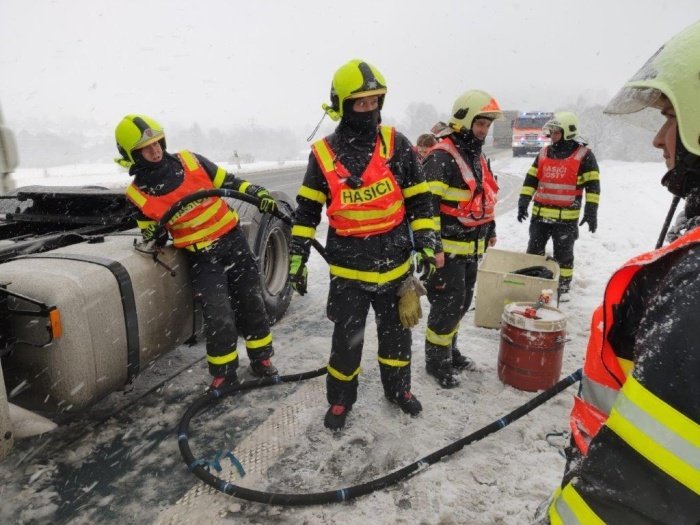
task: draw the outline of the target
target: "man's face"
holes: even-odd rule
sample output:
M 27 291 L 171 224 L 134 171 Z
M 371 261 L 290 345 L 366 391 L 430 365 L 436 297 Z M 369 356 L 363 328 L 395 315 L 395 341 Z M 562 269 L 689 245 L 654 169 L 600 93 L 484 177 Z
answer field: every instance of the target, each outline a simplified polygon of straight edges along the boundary
M 357 113 L 367 112 L 372 111 L 378 108 L 379 100 L 379 96 L 374 95 L 374 96 L 363 97 L 356 99 L 353 105 L 353 110 Z
M 430 147 L 426 146 L 417 146 L 417 148 L 418 152 L 421 157 L 425 157 L 430 149 Z
M 562 138 L 563 134 L 561 130 L 557 128 L 550 130 L 550 136 L 552 143 L 553 144 L 559 142 Z
M 675 166 L 677 131 L 677 122 L 675 110 L 670 102 L 664 98 L 662 102 L 661 113 L 666 119 L 654 138 L 652 144 L 657 148 L 663 150 L 663 156 L 668 170 L 672 170 Z
M 482 118 L 477 117 L 472 124 L 472 131 L 476 137 L 480 140 L 485 140 L 489 130 L 492 121 L 490 119 Z
M 139 150 L 146 161 L 154 163 L 157 163 L 161 161 L 163 157 L 163 151 L 159 141 L 158 141 L 144 147 Z

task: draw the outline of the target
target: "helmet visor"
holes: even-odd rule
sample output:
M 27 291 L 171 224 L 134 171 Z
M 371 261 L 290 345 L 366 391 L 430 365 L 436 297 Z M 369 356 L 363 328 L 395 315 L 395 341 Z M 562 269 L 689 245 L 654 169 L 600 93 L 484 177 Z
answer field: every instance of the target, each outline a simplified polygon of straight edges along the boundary
M 155 131 L 149 128 L 143 132 L 141 137 L 139 141 L 134 144 L 133 149 L 136 150 L 141 149 L 147 146 L 159 141 L 164 138 L 164 133 L 161 131 Z
M 620 115 L 626 114 L 635 113 L 649 107 L 659 107 L 662 95 L 658 89 L 629 86 L 625 86 L 613 97 L 604 110 L 604 113 Z

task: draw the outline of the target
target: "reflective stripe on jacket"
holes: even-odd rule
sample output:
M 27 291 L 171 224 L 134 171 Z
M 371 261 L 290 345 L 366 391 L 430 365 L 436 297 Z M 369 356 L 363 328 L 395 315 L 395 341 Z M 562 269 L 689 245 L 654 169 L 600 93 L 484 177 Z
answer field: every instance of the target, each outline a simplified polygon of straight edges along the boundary
M 613 275 L 607 286 L 603 304 L 595 311 L 584 367 L 584 374 L 580 396 L 576 396 L 571 418 L 571 427 L 575 444 L 584 455 L 588 455 L 590 442 L 604 427 L 616 437 L 646 469 L 655 469 L 661 479 L 669 481 L 659 491 L 683 490 L 680 486 L 700 496 L 700 424 L 657 395 L 631 374 L 634 363 L 620 357 L 609 342 L 611 330 L 615 324 L 615 314 L 636 274 L 644 267 L 678 250 L 700 243 L 700 228 L 695 228 L 673 243 L 661 249 L 641 255 L 629 261 Z M 555 494 L 549 512 L 551 523 L 604 523 L 590 507 L 596 505 L 595 500 L 587 501 L 585 493 L 576 491 L 578 477 L 574 477 L 569 484 Z
M 651 463 L 675 482 L 685 487 L 700 497 L 700 425 L 675 409 L 642 385 L 631 375 L 625 382 L 618 395 L 605 425 L 640 456 L 640 460 Z M 604 524 L 605 520 L 601 519 L 586 500 L 585 495 L 576 490 L 576 476 L 569 483 L 555 492 L 548 510 L 551 525 L 573 525 Z M 671 490 L 676 484 L 671 482 L 665 490 Z
M 229 207 L 221 197 L 211 197 L 191 202 L 173 216 L 165 226 L 172 236 L 174 247 L 182 248 L 217 239 L 235 227 L 238 221 L 238 214 Z M 214 185 L 206 172 L 192 153 L 188 151 L 181 151 L 177 156 L 184 169 L 183 183 L 171 192 L 160 196 L 150 195 L 141 191 L 133 182 L 126 190 L 126 197 L 137 206 L 143 214 L 158 222 L 174 204 L 183 198 L 201 190 L 213 189 Z
M 326 211 L 330 225 L 338 235 L 362 237 L 376 235 L 390 231 L 402 222 L 405 216 L 405 209 L 402 191 L 387 163 L 393 154 L 395 128 L 381 125 L 372 157 L 361 178 L 363 184 L 356 189 L 347 184 L 350 174 L 337 158 L 325 138 L 314 143 L 311 149 L 328 184 L 331 199 Z
M 475 227 L 493 221 L 495 216 L 495 207 L 497 200 L 498 186 L 488 165 L 486 157 L 481 153 L 480 158 L 482 178 L 481 186 L 477 181 L 471 168 L 460 154 L 452 141 L 449 137 L 445 137 L 442 141 L 434 146 L 431 151 L 438 149 L 446 152 L 452 156 L 458 167 L 463 179 L 469 190 L 470 198 L 466 200 L 459 200 L 456 207 L 440 202 L 440 212 L 457 218 L 464 227 Z
M 583 159 L 590 150 L 584 146 L 579 146 L 572 155 L 564 159 L 548 158 L 548 147 L 542 148 L 539 154 L 537 172 L 538 186 L 533 200 L 539 204 L 566 207 L 574 203 L 576 197 L 582 194 L 582 190 L 577 188 L 577 179 L 580 166 Z

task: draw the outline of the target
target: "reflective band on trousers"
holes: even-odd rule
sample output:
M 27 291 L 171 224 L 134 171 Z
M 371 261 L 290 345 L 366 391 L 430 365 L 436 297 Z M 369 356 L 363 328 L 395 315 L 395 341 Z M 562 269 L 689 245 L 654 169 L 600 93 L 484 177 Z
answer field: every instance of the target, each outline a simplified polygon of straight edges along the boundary
M 607 421 L 606 425 L 638 453 L 668 475 L 700 496 L 700 425 L 672 407 L 653 394 L 637 381 L 634 377 L 630 376 L 625 383 Z
M 618 397 L 619 391 L 597 383 L 584 375 L 581 382 L 581 396 L 586 402 L 591 404 L 606 415 L 610 413 L 615 402 Z
M 353 380 L 361 372 L 361 368 L 358 367 L 352 374 L 346 375 L 337 370 L 329 365 L 327 365 L 327 370 L 329 375 L 340 381 L 349 382 Z
M 560 487 L 554 494 L 554 500 L 549 509 L 549 516 L 551 525 L 604 525 L 604 523 L 587 504 L 570 483 L 563 488 L 563 491 Z

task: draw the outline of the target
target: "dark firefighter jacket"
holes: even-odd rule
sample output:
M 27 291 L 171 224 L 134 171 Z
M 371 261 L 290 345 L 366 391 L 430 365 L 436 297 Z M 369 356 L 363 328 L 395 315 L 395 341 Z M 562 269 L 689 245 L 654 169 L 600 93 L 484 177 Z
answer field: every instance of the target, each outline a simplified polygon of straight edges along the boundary
M 439 243 L 431 205 L 430 191 L 409 140 L 400 133 L 395 132 L 393 156 L 388 160 L 388 165 L 402 192 L 406 213 L 405 220 L 389 232 L 368 236 L 341 236 L 329 225 L 326 248 L 331 278 L 372 291 L 388 286 L 397 286 L 410 268 L 411 251 L 428 247 L 438 251 Z M 302 254 L 305 261 L 308 257 L 311 243 L 320 220 L 324 205 L 330 205 L 331 194 L 327 182 L 315 156 L 312 152 L 303 182 L 296 199 L 298 204 L 293 225 L 291 253 Z M 341 122 L 336 131 L 325 139 L 337 158 L 353 177 L 361 177 L 370 161 L 376 145 L 376 140 L 382 140 L 380 135 L 355 137 Z
M 184 180 L 184 168 L 178 157 L 166 152 L 163 161 L 156 167 L 152 167 L 138 163 L 130 168 L 130 174 L 134 177 L 133 184 L 141 191 L 148 195 L 160 196 L 171 192 L 180 186 Z M 261 188 L 261 187 L 236 177 L 199 154 L 194 153 L 194 156 L 211 180 L 214 188 L 230 189 L 254 196 Z M 167 240 L 167 233 L 163 228 L 160 239 L 153 239 L 157 222 L 145 215 L 132 203 L 135 209 L 134 217 L 141 231 L 144 241 L 154 240 L 164 245 Z M 197 246 L 201 248 L 205 246 Z
M 456 207 L 459 200 L 471 199 L 471 193 L 454 158 L 447 152 L 439 149 L 430 151 L 424 161 L 423 166 L 425 174 L 433 195 L 433 208 L 436 213 L 436 221 L 440 226 L 441 237 L 444 251 L 451 256 L 475 257 L 483 254 L 489 239 L 496 236 L 495 221 L 471 228 L 465 227 L 456 217 L 442 213 L 437 215 L 442 201 L 447 205 Z M 481 172 L 481 144 L 472 135 L 468 137 L 461 133 L 453 133 L 449 136 L 477 179 L 481 181 L 483 176 Z
M 592 335 L 598 334 L 599 344 L 589 345 L 586 367 L 591 377 L 588 385 L 582 383 L 582 396 L 610 415 L 599 429 L 595 429 L 586 453 L 573 464 L 549 509 L 550 523 L 624 523 L 647 524 L 656 523 L 697 524 L 700 519 L 700 311 L 700 229 L 695 228 L 669 246 L 634 259 L 615 274 L 608 285 L 603 309 L 594 316 Z M 605 387 L 607 366 L 609 378 L 616 379 L 619 392 L 616 396 L 612 387 Z M 575 406 L 571 422 L 578 424 L 584 421 Z M 588 359 L 601 360 L 603 365 L 589 368 Z M 605 408 L 608 390 L 614 398 L 611 408 Z M 614 350 L 612 358 L 606 348 Z
M 589 151 L 581 161 L 577 178 L 576 187 L 579 192 L 570 206 L 562 207 L 533 203 L 532 212 L 532 220 L 539 220 L 547 222 L 571 222 L 578 221 L 582 204 L 582 193 L 585 189 L 585 212 L 596 215 L 599 201 L 600 187 L 599 168 L 593 152 Z M 527 206 L 537 190 L 538 182 L 537 174 L 538 170 L 538 155 L 527 173 L 520 193 L 519 206 Z M 574 140 L 562 140 L 548 147 L 548 158 L 564 159 L 573 155 L 580 143 Z

